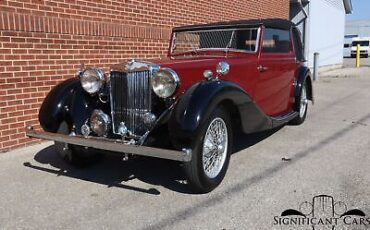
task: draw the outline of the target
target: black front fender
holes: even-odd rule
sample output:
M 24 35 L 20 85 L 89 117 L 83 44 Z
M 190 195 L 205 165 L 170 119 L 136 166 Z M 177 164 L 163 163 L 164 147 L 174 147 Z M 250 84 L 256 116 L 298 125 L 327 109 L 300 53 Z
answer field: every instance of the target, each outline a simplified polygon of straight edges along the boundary
M 64 120 L 68 111 L 68 107 L 65 107 L 70 105 L 72 97 L 74 94 L 76 89 L 80 83 L 78 79 L 71 78 L 61 83 L 53 88 L 49 93 L 44 100 L 40 109 L 39 116 L 39 121 L 41 126 L 45 131 L 52 132 L 56 132 L 59 127 L 60 123 Z
M 70 125 L 74 125 L 76 129 L 76 133 L 80 135 L 80 128 L 91 115 L 93 109 L 98 108 L 108 113 L 110 112 L 109 106 L 101 104 L 96 96 L 92 96 L 85 92 L 81 86 L 80 81 L 74 78 L 71 78 L 61 83 L 52 89 L 45 99 L 40 109 L 39 116 L 39 121 L 43 129 L 48 132 L 57 132 L 61 122 L 66 121 Z
M 233 121 L 240 121 L 242 129 L 245 133 L 249 133 L 268 129 L 272 127 L 271 119 L 262 112 L 253 101 L 251 98 L 241 87 L 234 83 L 226 81 L 204 81 L 196 84 L 190 88 L 178 99 L 169 119 L 169 130 L 171 137 L 182 142 L 187 143 L 192 140 L 200 127 L 205 122 L 216 107 L 221 105 L 228 109 L 232 116 Z

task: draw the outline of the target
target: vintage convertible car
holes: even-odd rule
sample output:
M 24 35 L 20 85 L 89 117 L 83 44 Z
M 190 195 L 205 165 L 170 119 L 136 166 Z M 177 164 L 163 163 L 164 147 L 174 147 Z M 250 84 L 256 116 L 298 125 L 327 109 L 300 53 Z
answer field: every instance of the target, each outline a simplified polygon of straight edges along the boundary
M 303 64 L 304 60 L 303 50 L 299 32 L 291 22 L 281 19 L 268 19 L 224 22 L 211 24 L 186 26 L 173 29 L 167 58 L 148 61 L 133 60 L 112 66 L 110 72 L 105 74 L 100 68 L 81 68 L 76 77 L 65 81 L 55 87 L 44 100 L 39 115 L 39 121 L 44 131 L 37 131 L 27 126 L 27 135 L 30 137 L 53 140 L 58 151 L 68 162 L 80 164 L 86 162 L 94 156 L 98 149 L 122 154 L 124 159 L 135 155 L 162 158 L 182 162 L 187 178 L 188 183 L 195 192 L 205 193 L 215 189 L 223 179 L 227 170 L 232 149 L 233 134 L 239 129 L 245 133 L 259 132 L 289 123 L 295 125 L 303 123 L 307 115 L 308 100 L 313 101 L 312 84 L 309 69 Z

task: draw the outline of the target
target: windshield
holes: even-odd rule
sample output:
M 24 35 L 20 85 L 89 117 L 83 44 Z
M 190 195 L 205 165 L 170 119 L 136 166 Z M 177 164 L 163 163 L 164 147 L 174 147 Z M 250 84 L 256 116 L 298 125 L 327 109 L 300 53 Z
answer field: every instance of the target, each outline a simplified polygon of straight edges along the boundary
M 352 46 L 358 46 L 356 45 L 360 44 L 360 46 L 369 46 L 369 41 L 354 41 L 352 44 Z
M 220 50 L 228 50 L 250 52 L 257 52 L 259 29 L 257 28 L 248 28 L 246 29 L 224 29 L 212 30 L 175 32 L 173 36 L 171 51 L 171 55 L 175 55 L 196 54 L 200 51 L 205 50 L 209 50 L 213 49 Z

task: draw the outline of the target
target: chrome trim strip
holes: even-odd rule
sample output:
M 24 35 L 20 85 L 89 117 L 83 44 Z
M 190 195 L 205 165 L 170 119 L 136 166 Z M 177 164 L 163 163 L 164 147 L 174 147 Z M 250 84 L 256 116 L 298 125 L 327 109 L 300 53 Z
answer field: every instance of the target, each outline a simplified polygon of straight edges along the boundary
M 158 70 L 159 70 L 160 66 L 153 63 L 139 60 L 131 59 L 126 63 L 122 63 L 114 65 L 111 66 L 110 71 L 125 72 L 134 72 L 147 71 L 147 70 L 151 72 Z
M 126 153 L 143 156 L 152 157 L 171 160 L 183 162 L 187 162 L 191 161 L 192 156 L 192 152 L 188 149 L 184 149 L 183 151 L 170 150 L 150 147 L 137 145 L 133 144 L 129 141 L 106 139 L 108 138 L 91 137 L 86 138 L 80 135 L 72 136 L 61 134 L 41 131 L 39 132 L 34 130 L 31 125 L 26 128 L 26 135 L 29 137 L 60 142 L 75 145 L 116 152 L 122 153 Z

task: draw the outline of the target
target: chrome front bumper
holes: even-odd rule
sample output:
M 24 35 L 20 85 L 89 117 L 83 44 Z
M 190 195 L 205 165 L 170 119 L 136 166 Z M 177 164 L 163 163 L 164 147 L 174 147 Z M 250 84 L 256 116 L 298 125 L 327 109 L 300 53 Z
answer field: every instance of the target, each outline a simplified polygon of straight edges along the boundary
M 26 128 L 26 135 L 29 137 L 60 142 L 75 145 L 97 149 L 104 150 L 121 153 L 126 153 L 130 154 L 171 160 L 183 162 L 187 162 L 191 161 L 192 155 L 191 150 L 187 149 L 183 149 L 183 151 L 170 150 L 150 147 L 137 145 L 133 144 L 129 141 L 106 139 L 108 138 L 90 137 L 86 138 L 82 136 L 78 135 L 71 136 L 63 134 L 54 133 L 41 131 L 35 131 L 31 125 Z

